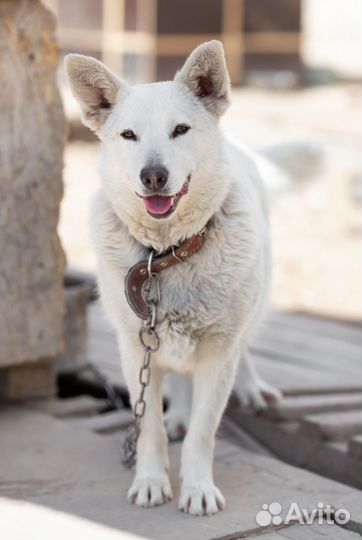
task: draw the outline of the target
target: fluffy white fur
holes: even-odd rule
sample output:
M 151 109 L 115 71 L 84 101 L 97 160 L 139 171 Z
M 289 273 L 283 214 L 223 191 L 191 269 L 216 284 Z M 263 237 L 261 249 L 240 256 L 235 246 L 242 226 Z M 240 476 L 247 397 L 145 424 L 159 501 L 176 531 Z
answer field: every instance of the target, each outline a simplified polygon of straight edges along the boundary
M 225 506 L 224 497 L 214 483 L 212 468 L 215 433 L 232 388 L 239 361 L 237 391 L 244 405 L 265 406 L 265 396 L 278 398 L 278 392 L 259 379 L 247 354 L 248 342 L 266 307 L 271 273 L 270 249 L 265 200 L 259 162 L 251 152 L 237 147 L 225 138 L 219 127 L 219 118 L 229 103 L 229 80 L 221 43 L 213 41 L 197 47 L 173 81 L 129 87 L 95 59 L 70 54 L 66 59 L 66 68 L 73 91 L 81 106 L 85 123 L 97 132 L 102 142 L 100 169 L 102 188 L 96 198 L 91 217 L 93 238 L 98 257 L 100 290 L 104 308 L 118 333 L 123 370 L 133 403 L 139 394 L 138 372 L 143 355 L 138 336 L 141 323 L 128 305 L 124 293 L 124 279 L 130 267 L 148 256 L 148 248 L 162 251 L 196 233 L 208 222 L 209 233 L 202 249 L 187 261 L 161 273 L 161 296 L 157 330 L 160 336 L 160 351 L 152 357 L 152 378 L 146 393 L 147 408 L 138 444 L 138 459 L 135 477 L 129 492 L 129 501 L 144 506 L 154 506 L 167 501 L 172 495 L 168 474 L 167 439 L 162 410 L 162 390 L 164 374 L 177 371 L 193 381 L 193 398 L 191 407 L 187 382 L 171 382 L 171 407 L 168 413 L 169 430 L 176 434 L 180 426 L 189 425 L 182 449 L 180 509 L 195 515 L 214 514 Z M 150 162 L 158 161 L 169 170 L 168 193 L 177 194 L 190 174 L 191 178 L 189 193 L 181 198 L 175 212 L 168 219 L 156 220 L 147 213 L 140 195 L 145 194 L 139 171 Z M 187 133 L 174 139 L 169 136 L 176 125 L 182 123 L 192 127 Z M 125 140 L 119 134 L 130 129 L 137 135 L 137 141 Z

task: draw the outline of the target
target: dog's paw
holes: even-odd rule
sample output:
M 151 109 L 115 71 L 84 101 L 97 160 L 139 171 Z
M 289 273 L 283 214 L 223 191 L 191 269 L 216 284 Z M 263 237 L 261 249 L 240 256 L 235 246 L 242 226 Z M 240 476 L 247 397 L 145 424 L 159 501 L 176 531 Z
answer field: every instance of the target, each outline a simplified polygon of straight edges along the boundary
M 188 421 L 188 416 L 186 412 L 179 411 L 172 407 L 165 413 L 165 423 L 168 436 L 170 441 L 175 441 L 182 440 L 186 434 Z
M 248 380 L 243 383 L 239 384 L 235 391 L 242 407 L 243 408 L 249 410 L 264 410 L 271 405 L 276 404 L 282 400 L 282 394 L 278 389 L 258 378 L 254 380 Z
M 166 503 L 172 499 L 172 491 L 169 480 L 166 475 L 165 477 L 157 478 L 148 477 L 144 478 L 135 478 L 128 492 L 128 501 L 129 503 L 144 507 L 154 507 Z
M 201 482 L 190 484 L 184 484 L 182 487 L 178 506 L 181 511 L 197 516 L 208 515 L 210 516 L 225 508 L 225 500 L 219 489 L 210 481 L 206 482 Z

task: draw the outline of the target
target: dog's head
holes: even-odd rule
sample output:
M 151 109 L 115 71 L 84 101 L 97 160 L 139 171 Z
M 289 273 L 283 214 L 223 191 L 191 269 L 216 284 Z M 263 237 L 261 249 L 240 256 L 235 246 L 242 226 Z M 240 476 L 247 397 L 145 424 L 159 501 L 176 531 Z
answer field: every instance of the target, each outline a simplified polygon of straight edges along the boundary
M 100 167 L 105 187 L 117 213 L 127 220 L 127 216 L 144 221 L 152 220 L 175 221 L 191 219 L 191 214 L 213 209 L 225 192 L 225 183 L 219 164 L 222 143 L 218 133 L 218 120 L 229 105 L 229 81 L 222 44 L 216 40 L 196 47 L 172 81 L 150 84 L 130 86 L 115 75 L 100 62 L 92 58 L 73 54 L 67 56 L 65 60 L 66 70 L 73 93 L 81 106 L 83 122 L 98 135 L 103 142 Z

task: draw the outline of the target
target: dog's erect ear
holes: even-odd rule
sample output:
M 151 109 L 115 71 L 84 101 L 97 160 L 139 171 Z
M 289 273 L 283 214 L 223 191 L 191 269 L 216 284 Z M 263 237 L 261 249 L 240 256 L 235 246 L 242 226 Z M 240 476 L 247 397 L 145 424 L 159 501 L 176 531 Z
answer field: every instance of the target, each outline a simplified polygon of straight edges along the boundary
M 123 82 L 99 61 L 91 57 L 75 54 L 70 54 L 65 57 L 64 63 L 66 74 L 67 74 L 72 92 L 75 97 L 78 101 L 81 107 L 83 123 L 91 129 L 97 132 L 105 121 L 117 99 L 119 92 L 127 93 L 127 85 Z
M 181 70 L 176 73 L 175 80 L 184 83 L 190 88 L 192 92 L 202 100 L 206 108 L 211 112 L 219 116 L 223 114 L 229 105 L 230 82 L 225 59 L 223 46 L 220 41 L 213 40 L 200 45 L 190 54 Z

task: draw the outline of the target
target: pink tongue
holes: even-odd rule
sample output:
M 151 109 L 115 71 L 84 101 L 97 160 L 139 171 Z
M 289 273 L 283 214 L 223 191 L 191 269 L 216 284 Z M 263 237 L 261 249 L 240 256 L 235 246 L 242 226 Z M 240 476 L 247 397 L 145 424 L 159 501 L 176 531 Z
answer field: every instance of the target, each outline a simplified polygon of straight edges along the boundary
M 151 213 L 160 215 L 164 214 L 168 212 L 172 206 L 173 202 L 173 197 L 159 196 L 156 195 L 151 197 L 145 197 L 144 200 L 147 210 Z

